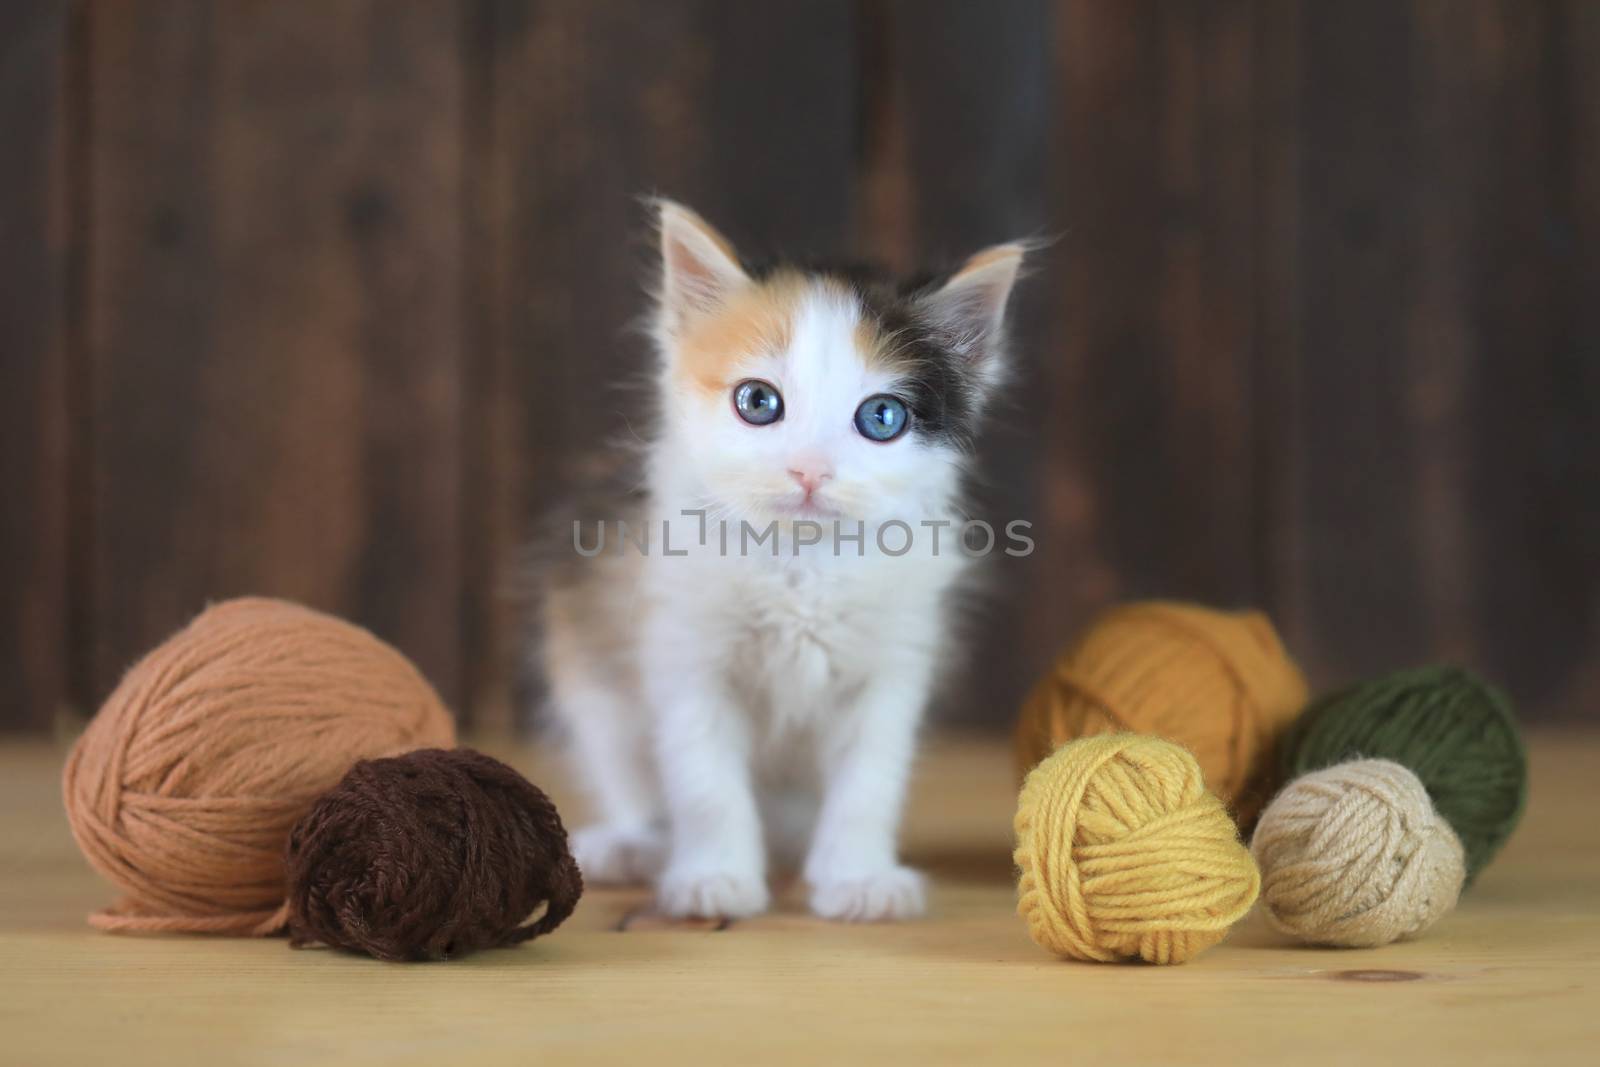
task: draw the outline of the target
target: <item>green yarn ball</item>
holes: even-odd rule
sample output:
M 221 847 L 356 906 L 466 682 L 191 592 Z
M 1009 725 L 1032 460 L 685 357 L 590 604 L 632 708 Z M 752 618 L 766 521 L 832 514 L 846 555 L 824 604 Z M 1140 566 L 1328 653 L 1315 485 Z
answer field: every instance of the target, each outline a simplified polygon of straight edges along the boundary
M 1281 755 L 1286 780 L 1356 758 L 1390 759 L 1412 770 L 1423 783 L 1437 811 L 1454 829 L 1464 848 L 1469 883 L 1509 838 L 1523 811 L 1527 789 L 1526 754 L 1507 696 L 1467 671 L 1455 667 L 1433 666 L 1398 672 L 1324 696 L 1311 703 L 1286 739 Z

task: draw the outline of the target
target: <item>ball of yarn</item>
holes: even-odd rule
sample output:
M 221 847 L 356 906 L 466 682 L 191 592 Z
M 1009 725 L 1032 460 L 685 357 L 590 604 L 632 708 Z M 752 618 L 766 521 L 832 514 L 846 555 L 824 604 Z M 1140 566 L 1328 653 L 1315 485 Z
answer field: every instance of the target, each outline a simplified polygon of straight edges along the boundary
M 1270 794 L 1275 781 L 1275 745 L 1307 700 L 1306 680 L 1285 651 L 1269 619 L 1259 612 L 1225 612 L 1182 603 L 1144 602 L 1116 607 L 1100 617 L 1064 652 L 1026 700 L 1015 734 L 1019 767 L 1024 773 L 1066 740 L 1124 730 L 1178 741 L 1198 759 L 1208 785 L 1220 796 L 1243 825 L 1248 825 Z
M 1138 958 L 1160 964 L 1184 962 L 1222 939 L 1231 925 L 1248 912 L 1259 891 L 1259 872 L 1219 799 L 1205 789 L 1197 760 L 1180 746 L 1152 737 L 1118 733 L 1068 742 L 1030 772 L 1021 791 L 1015 823 L 1015 861 L 1020 871 L 1018 910 L 1036 943 L 1065 957 L 1098 961 Z
M 1402 671 L 1337 692 L 1315 701 L 1287 739 L 1283 749 L 1284 768 L 1290 778 L 1357 758 L 1389 759 L 1413 771 L 1426 789 L 1436 810 L 1451 825 L 1465 850 L 1468 885 L 1508 839 L 1520 818 L 1526 798 L 1527 770 L 1525 751 L 1509 701 L 1502 693 L 1465 670 L 1444 665 Z
M 474 751 L 432 749 L 358 763 L 294 826 L 288 848 L 290 932 L 295 946 L 318 943 L 391 960 L 434 960 L 462 956 L 479 949 L 514 945 L 553 930 L 572 913 L 582 892 L 582 880 L 557 811 L 547 796 L 508 765 Z M 536 921 L 523 923 L 542 904 L 546 909 Z
M 1262 873 L 1262 900 L 1274 927 L 1310 943 L 1350 947 L 1373 947 L 1420 934 L 1455 906 L 1465 878 L 1464 852 L 1459 839 L 1435 810 L 1422 783 L 1408 769 L 1388 760 L 1356 760 L 1309 774 L 1292 782 L 1265 808 L 1250 845 Z
M 296 604 L 249 597 L 212 606 L 128 671 L 71 751 L 64 771 L 64 799 L 73 834 L 91 864 L 126 894 L 120 904 L 89 919 L 98 928 L 120 931 L 180 931 L 262 935 L 280 931 L 286 922 L 284 848 L 293 823 L 359 759 L 454 742 L 452 719 L 432 688 L 404 656 L 364 629 Z

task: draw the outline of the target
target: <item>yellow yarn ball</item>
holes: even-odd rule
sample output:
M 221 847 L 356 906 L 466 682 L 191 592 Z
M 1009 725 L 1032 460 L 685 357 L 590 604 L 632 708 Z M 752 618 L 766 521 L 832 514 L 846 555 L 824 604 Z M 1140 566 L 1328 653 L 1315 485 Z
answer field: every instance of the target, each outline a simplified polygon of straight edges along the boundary
M 1102 614 L 1070 645 L 1026 699 L 1014 734 L 1019 771 L 1024 774 L 1061 744 L 1081 737 L 1124 731 L 1166 738 L 1184 745 L 1198 760 L 1208 786 L 1219 795 L 1242 825 L 1248 826 L 1271 794 L 1276 770 L 1274 758 L 1277 742 L 1308 700 L 1307 682 L 1285 650 L 1269 619 L 1259 611 L 1225 612 L 1191 604 L 1153 601 L 1124 604 Z
M 1036 943 L 1064 957 L 1101 962 L 1135 958 L 1162 964 L 1184 962 L 1224 938 L 1230 926 L 1248 912 L 1258 893 L 1261 877 L 1220 800 L 1205 789 L 1199 766 L 1189 751 L 1169 742 L 1132 733 L 1090 737 L 1064 745 L 1030 772 L 1021 791 L 1015 823 L 1015 862 L 1020 871 L 1018 911 Z

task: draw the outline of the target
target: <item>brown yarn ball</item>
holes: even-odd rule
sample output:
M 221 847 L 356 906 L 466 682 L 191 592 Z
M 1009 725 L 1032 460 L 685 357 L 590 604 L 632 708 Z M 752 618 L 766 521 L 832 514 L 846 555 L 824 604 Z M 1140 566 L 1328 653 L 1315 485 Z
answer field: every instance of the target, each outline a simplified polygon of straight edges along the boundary
M 242 598 L 214 605 L 146 656 L 128 672 L 72 749 L 63 774 L 64 801 L 74 837 L 92 866 L 126 893 L 117 906 L 89 917 L 93 926 L 114 931 L 172 931 L 262 935 L 280 932 L 286 919 L 284 851 L 291 826 L 359 759 L 454 743 L 452 718 L 429 683 L 401 653 L 361 627 L 296 604 L 274 599 Z
M 1186 603 L 1153 601 L 1121 605 L 1101 615 L 1068 648 L 1026 699 L 1015 732 L 1018 769 L 1024 775 L 1063 743 L 1084 737 L 1124 731 L 1164 738 L 1181 744 L 1197 758 L 1207 786 L 1221 798 L 1240 825 L 1249 826 L 1273 790 L 1276 744 L 1307 701 L 1307 684 L 1266 616 L 1256 611 L 1226 612 Z
M 293 829 L 288 847 L 290 930 L 295 946 L 319 943 L 393 961 L 434 960 L 463 956 L 479 949 L 514 945 L 554 930 L 572 913 L 582 893 L 582 880 L 559 815 L 549 797 L 509 766 L 475 751 L 432 749 L 358 763 Z M 522 924 L 542 903 L 546 911 L 533 923 Z

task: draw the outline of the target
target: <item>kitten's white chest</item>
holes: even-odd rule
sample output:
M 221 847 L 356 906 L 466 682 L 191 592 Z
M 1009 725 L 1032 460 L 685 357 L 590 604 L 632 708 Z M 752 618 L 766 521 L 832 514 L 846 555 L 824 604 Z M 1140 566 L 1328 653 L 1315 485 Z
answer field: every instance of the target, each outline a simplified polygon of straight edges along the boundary
M 760 679 L 759 692 L 751 692 L 753 711 L 764 711 L 774 727 L 795 726 L 824 714 L 828 705 L 843 699 L 844 691 L 859 684 L 858 672 L 847 651 L 848 622 L 860 607 L 836 576 L 794 560 L 752 570 L 743 577 L 748 595 L 742 599 L 742 612 L 746 617 L 745 637 L 730 666 L 737 675 L 747 668 L 749 676 Z
M 729 672 L 738 682 L 751 710 L 779 732 L 839 717 L 876 673 L 892 669 L 909 654 L 924 656 L 942 631 L 940 595 L 954 569 L 937 561 L 851 559 L 845 567 L 837 559 L 768 561 L 741 574 L 735 612 L 741 619 L 741 637 L 734 640 Z
M 843 698 L 840 689 L 853 685 L 850 657 L 846 656 L 843 635 L 850 630 L 850 616 L 857 608 L 833 576 L 794 562 L 774 574 L 766 574 L 761 621 L 750 630 L 755 646 L 753 650 L 766 666 L 766 702 L 777 723 L 796 723 L 823 713 L 826 703 Z

